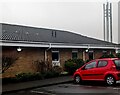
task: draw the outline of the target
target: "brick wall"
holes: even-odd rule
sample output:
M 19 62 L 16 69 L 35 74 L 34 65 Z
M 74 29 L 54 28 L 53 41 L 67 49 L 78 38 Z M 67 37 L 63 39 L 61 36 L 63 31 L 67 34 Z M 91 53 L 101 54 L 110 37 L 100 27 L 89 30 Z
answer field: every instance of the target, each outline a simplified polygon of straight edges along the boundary
M 14 75 L 19 73 L 26 72 L 35 72 L 35 67 L 33 66 L 33 62 L 37 60 L 44 60 L 44 49 L 38 48 L 22 48 L 24 49 L 20 52 L 17 52 L 16 49 L 16 47 L 3 47 L 2 54 L 2 56 L 12 56 L 17 57 L 17 59 L 13 65 L 4 73 L 3 72 L 3 77 L 14 77 Z
M 103 51 L 102 49 L 100 50 L 94 50 L 94 59 L 100 58 L 103 54 Z M 109 54 L 112 53 L 115 57 L 115 50 L 104 50 L 104 51 L 108 51 L 105 53 Z
M 103 54 L 103 50 L 94 50 L 94 59 L 96 59 L 100 58 Z
M 60 52 L 60 63 L 63 68 L 64 66 L 65 61 L 66 61 L 72 58 L 72 50 L 70 49 L 61 49 Z
M 45 49 L 41 48 L 22 48 L 22 51 L 21 52 L 17 52 L 16 47 L 3 47 L 2 50 L 2 56 L 9 56 L 7 57 L 11 56 L 16 57 L 18 58 L 14 64 L 4 73 L 3 72 L 3 77 L 14 77 L 15 74 L 18 74 L 24 72 L 36 72 L 36 69 L 34 64 L 33 63 L 34 61 L 39 60 L 45 61 Z M 72 49 L 49 49 L 47 52 L 47 58 L 48 64 L 52 65 L 52 50 L 58 50 L 60 55 L 60 63 L 63 68 L 64 66 L 65 61 L 67 61 L 67 60 L 72 58 Z M 94 49 L 94 59 L 100 58 L 103 54 L 102 50 L 103 52 L 103 50 L 96 49 L 95 51 Z M 86 51 L 83 49 L 77 49 L 78 51 L 78 58 L 83 59 L 83 51 Z M 88 53 L 85 53 L 85 60 L 89 59 Z M 108 52 L 109 54 L 111 50 L 108 50 Z M 112 53 L 114 53 L 114 50 L 112 50 Z

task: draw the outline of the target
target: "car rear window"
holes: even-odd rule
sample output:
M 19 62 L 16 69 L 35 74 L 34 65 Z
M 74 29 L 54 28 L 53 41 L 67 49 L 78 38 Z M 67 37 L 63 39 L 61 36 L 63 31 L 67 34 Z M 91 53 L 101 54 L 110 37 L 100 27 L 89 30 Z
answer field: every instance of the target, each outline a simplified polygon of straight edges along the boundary
M 116 64 L 116 69 L 119 70 L 120 70 L 120 60 L 114 60 L 115 66 Z

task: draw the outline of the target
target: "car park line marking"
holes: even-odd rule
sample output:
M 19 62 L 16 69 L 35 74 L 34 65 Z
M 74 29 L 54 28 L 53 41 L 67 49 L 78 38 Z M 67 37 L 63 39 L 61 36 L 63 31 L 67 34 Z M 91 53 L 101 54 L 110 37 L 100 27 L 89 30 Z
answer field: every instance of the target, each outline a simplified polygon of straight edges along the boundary
M 34 93 L 43 94 L 45 92 L 37 91 L 33 91 L 33 90 L 30 92 Z
M 43 92 L 41 91 L 35 91 L 33 90 L 30 92 L 35 93 L 45 95 L 56 95 L 56 94 Z
M 115 90 L 120 90 L 120 88 L 112 88 Z
M 112 87 L 108 87 L 96 86 L 90 86 L 80 85 L 78 86 L 85 87 L 90 87 L 88 88 L 94 87 L 99 88 L 103 88 L 114 89 Z M 120 89 L 120 88 L 119 87 L 119 89 Z

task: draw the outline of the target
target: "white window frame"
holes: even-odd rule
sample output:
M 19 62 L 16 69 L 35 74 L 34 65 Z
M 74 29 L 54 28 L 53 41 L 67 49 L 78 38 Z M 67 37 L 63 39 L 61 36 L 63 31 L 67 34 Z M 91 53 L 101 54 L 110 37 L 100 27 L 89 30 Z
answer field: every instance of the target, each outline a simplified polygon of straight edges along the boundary
M 58 50 L 56 51 L 53 50 L 52 53 L 58 53 L 58 60 L 56 61 L 52 60 L 52 66 L 60 66 L 60 54 Z

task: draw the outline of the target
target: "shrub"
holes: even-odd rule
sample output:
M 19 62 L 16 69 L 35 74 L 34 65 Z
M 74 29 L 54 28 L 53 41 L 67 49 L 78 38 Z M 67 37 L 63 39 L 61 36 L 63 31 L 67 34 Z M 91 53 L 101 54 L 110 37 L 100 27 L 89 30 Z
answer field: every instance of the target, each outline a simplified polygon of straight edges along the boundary
M 113 54 L 109 54 L 109 58 L 115 58 L 115 56 Z
M 58 66 L 55 66 L 50 69 L 42 73 L 43 77 L 46 78 L 51 78 L 60 76 L 60 75 L 62 71 L 62 67 Z
M 101 58 L 114 58 L 116 57 L 112 54 L 105 54 L 100 57 Z
M 45 62 L 41 60 L 42 61 L 37 60 L 33 62 L 33 66 L 35 67 L 36 72 L 41 72 L 41 73 L 46 71 L 47 67 L 47 66 Z
M 60 74 L 56 72 L 51 70 L 52 71 L 47 71 L 43 73 L 43 77 L 45 78 L 49 78 L 58 77 L 59 75 Z
M 92 60 L 86 60 L 85 63 L 87 63 Z
M 62 70 L 62 67 L 58 66 L 54 66 L 52 69 L 52 71 L 57 73 L 60 74 L 61 74 Z
M 18 81 L 26 81 L 35 80 L 42 79 L 42 77 L 41 73 L 19 73 L 21 74 L 17 74 L 15 78 L 17 82 Z
M 74 73 L 76 69 L 81 68 L 79 67 L 83 66 L 84 62 L 82 59 L 68 59 L 70 60 L 66 61 L 64 67 L 65 65 L 65 69 L 69 74 L 73 74 Z

